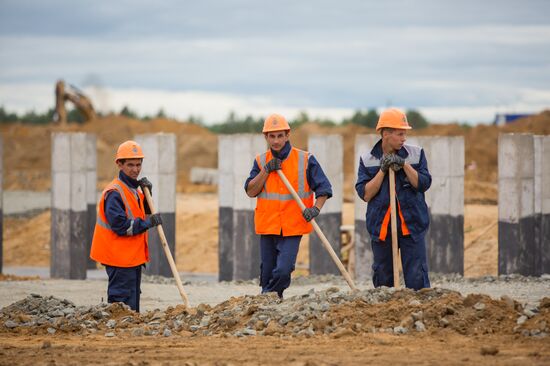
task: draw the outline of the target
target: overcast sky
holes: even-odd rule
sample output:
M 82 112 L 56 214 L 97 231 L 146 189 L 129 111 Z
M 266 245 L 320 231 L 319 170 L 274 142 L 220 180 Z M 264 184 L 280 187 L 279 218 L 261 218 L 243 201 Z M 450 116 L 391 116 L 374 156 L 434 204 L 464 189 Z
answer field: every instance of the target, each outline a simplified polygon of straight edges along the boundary
M 99 111 L 118 110 L 125 104 L 142 114 L 155 114 L 161 107 L 169 115 L 182 119 L 191 115 L 200 116 L 208 123 L 223 121 L 232 109 L 239 115 L 261 116 L 273 112 L 283 113 L 292 119 L 301 109 L 316 117 L 330 117 L 338 120 L 358 109 L 396 107 L 418 109 L 434 122 L 492 122 L 495 112 L 537 112 L 550 106 L 550 1 L 441 1 L 367 1 L 363 0 L 317 1 L 261 1 L 257 0 L 223 1 L 48 1 L 0 0 L 0 105 L 17 112 L 31 110 L 42 111 L 54 106 L 53 86 L 59 77 L 86 90 Z

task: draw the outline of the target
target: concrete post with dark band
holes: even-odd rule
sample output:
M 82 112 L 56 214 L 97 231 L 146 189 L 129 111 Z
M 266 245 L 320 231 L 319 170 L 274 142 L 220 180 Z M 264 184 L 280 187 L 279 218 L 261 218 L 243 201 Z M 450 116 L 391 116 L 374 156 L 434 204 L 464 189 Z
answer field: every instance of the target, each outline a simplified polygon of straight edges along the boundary
M 260 236 L 255 233 L 254 220 L 254 214 L 256 203 L 256 199 L 251 199 L 246 193 L 244 189 L 245 180 L 249 176 L 253 161 L 257 155 L 267 151 L 265 139 L 262 135 L 242 134 L 233 135 L 233 147 L 232 151 L 233 161 L 233 228 L 232 232 L 233 238 L 233 280 L 248 280 L 259 277 L 260 273 Z
M 499 274 L 512 274 L 531 275 L 535 274 L 537 250 L 535 246 L 535 215 L 534 204 L 535 196 L 534 181 L 535 171 L 534 136 L 529 134 L 500 134 L 498 144 L 498 193 L 499 211 L 498 234 L 499 241 L 498 264 Z
M 343 141 L 341 135 L 314 135 L 309 137 L 308 144 L 308 150 L 318 161 L 332 185 L 333 196 L 324 205 L 319 216 L 314 218 L 331 245 L 335 252 L 340 258 L 341 244 L 341 237 L 340 228 L 342 224 L 343 190 Z M 312 230 L 309 239 L 309 270 L 310 274 L 339 274 L 340 272 L 332 259 L 324 247 L 318 235 Z
M 408 139 L 407 144 L 417 145 L 423 148 L 428 164 L 428 168 L 432 177 L 432 185 L 425 195 L 430 214 L 430 225 L 425 237 L 429 270 L 440 273 L 453 273 L 464 274 L 464 137 L 412 137 Z
M 3 218 L 3 141 L 0 135 L 0 274 L 3 273 Z
M 550 274 L 550 178 L 550 136 L 534 136 L 535 170 L 534 184 L 535 188 L 534 208 L 535 212 L 535 221 L 536 261 L 536 266 L 535 275 Z
M 86 140 L 86 182 L 87 216 L 88 225 L 87 232 L 87 252 L 89 255 L 97 217 L 96 207 L 98 199 L 97 184 L 97 160 L 96 135 L 89 135 Z M 87 263 L 87 269 L 96 269 L 97 267 L 96 262 L 88 256 Z
M 52 193 L 51 216 L 51 249 L 50 276 L 54 278 L 75 279 L 85 279 L 89 253 L 87 244 L 88 230 L 86 162 L 87 148 L 89 135 L 82 133 L 52 133 Z
M 355 259 L 355 277 L 356 281 L 371 281 L 372 275 L 373 255 L 370 236 L 366 228 L 366 217 L 367 203 L 358 196 L 354 188 L 353 190 L 355 199 L 354 204 L 355 219 L 354 224 L 354 237 Z M 381 136 L 376 134 L 370 134 L 366 135 L 356 135 L 355 144 L 355 162 L 354 166 L 355 172 L 355 179 L 353 183 L 355 186 L 360 159 L 365 159 L 369 156 L 372 149 Z
M 136 135 L 135 140 L 143 149 L 144 157 L 140 177 L 147 177 L 153 186 L 152 197 L 156 211 L 162 215 L 162 225 L 172 256 L 176 262 L 175 234 L 176 230 L 175 210 L 176 204 L 176 181 L 177 177 L 176 138 L 174 134 L 157 133 L 157 134 Z M 171 269 L 163 249 L 157 228 L 148 230 L 148 241 L 150 257 L 150 261 L 147 265 L 145 273 L 152 275 L 158 275 L 166 277 L 172 277 Z
M 233 135 L 220 135 L 218 138 L 218 187 L 219 212 L 218 225 L 219 225 L 218 238 L 218 281 L 231 281 L 233 278 L 233 263 L 234 259 L 233 248 L 233 213 L 234 177 L 233 165 L 234 163 L 233 148 L 234 140 Z

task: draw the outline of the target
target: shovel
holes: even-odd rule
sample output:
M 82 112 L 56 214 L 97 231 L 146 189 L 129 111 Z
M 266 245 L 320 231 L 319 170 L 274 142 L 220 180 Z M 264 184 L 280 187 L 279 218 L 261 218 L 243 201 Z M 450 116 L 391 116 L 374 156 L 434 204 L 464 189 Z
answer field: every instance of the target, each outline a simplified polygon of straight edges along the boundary
M 397 232 L 396 209 L 396 202 L 395 179 L 395 174 L 394 170 L 390 166 L 389 173 L 390 201 L 391 217 L 390 215 L 391 221 L 392 249 L 393 271 L 394 285 L 395 289 L 400 287 L 399 270 L 399 264 L 398 241 Z
M 357 289 L 351 277 L 341 262 L 327 239 L 314 219 L 313 218 L 310 222 L 321 241 L 323 245 L 328 252 L 334 262 L 337 266 L 341 273 L 352 290 L 356 290 Z M 303 212 L 306 207 L 284 174 L 281 170 L 277 170 L 277 173 Z
M 156 226 L 157 228 L 161 242 L 163 248 L 168 261 L 177 286 L 185 307 L 189 307 L 189 301 L 184 289 L 177 269 L 169 248 L 165 234 L 161 224 Z M 152 214 L 156 213 L 150 192 L 147 187 L 143 187 L 143 191 Z

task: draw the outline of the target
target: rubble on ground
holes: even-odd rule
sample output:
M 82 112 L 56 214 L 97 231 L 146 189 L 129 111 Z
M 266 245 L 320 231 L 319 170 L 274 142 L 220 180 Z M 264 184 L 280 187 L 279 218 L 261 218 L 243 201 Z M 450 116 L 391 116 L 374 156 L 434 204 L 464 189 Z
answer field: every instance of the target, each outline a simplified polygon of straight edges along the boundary
M 454 291 L 438 288 L 415 291 L 407 289 L 380 288 L 351 292 L 342 291 L 334 287 L 324 291 L 311 290 L 305 294 L 281 300 L 274 294 L 234 297 L 213 307 L 201 304 L 194 308 L 186 308 L 180 305 L 162 310 L 158 309 L 144 313 L 135 313 L 122 303 L 78 306 L 68 300 L 33 294 L 0 310 L 0 333 L 41 334 L 61 334 L 100 335 L 107 337 L 130 337 L 157 336 L 161 337 L 186 336 L 243 337 L 252 336 L 308 337 L 323 336 L 338 338 L 368 333 L 386 333 L 407 336 L 423 333 L 454 332 L 465 335 L 503 334 L 543 338 L 550 332 L 550 297 L 543 298 L 538 306 L 524 306 L 507 296 L 495 301 L 486 295 L 469 295 L 465 297 Z

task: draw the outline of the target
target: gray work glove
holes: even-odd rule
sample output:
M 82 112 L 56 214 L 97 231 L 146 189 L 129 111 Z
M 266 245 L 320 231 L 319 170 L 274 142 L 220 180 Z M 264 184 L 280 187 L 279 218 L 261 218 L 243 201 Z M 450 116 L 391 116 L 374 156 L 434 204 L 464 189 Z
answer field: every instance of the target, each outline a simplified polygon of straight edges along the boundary
M 142 178 L 138 180 L 138 184 L 142 189 L 143 192 L 146 186 L 151 194 L 152 194 L 152 183 L 145 177 Z
M 312 206 L 314 207 L 311 207 L 304 209 L 302 214 L 304 218 L 307 222 L 309 222 L 314 218 L 319 215 L 320 211 L 316 206 Z
M 280 159 L 276 158 L 272 158 L 264 167 L 265 170 L 268 174 L 274 171 L 282 169 L 281 168 L 282 161 Z
M 380 169 L 383 173 L 387 173 L 389 169 L 390 165 L 392 161 L 392 157 L 390 157 L 394 154 L 386 154 L 385 156 L 384 154 L 380 162 Z
M 382 157 L 381 161 L 381 165 L 380 169 L 385 173 L 387 173 L 389 168 L 391 167 L 393 171 L 399 171 L 403 167 L 405 160 L 401 157 L 399 155 L 395 154 L 391 153 L 393 154 L 387 154 Z
M 149 216 L 148 220 L 149 220 L 150 225 L 149 227 L 151 228 L 162 224 L 162 220 L 159 212 L 154 214 Z
M 394 171 L 398 171 L 403 168 L 405 161 L 406 160 L 396 154 L 391 154 L 391 162 L 390 166 Z

